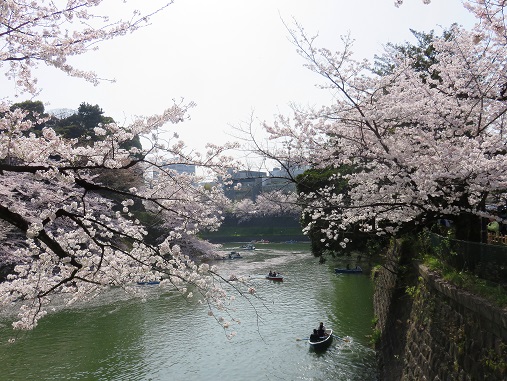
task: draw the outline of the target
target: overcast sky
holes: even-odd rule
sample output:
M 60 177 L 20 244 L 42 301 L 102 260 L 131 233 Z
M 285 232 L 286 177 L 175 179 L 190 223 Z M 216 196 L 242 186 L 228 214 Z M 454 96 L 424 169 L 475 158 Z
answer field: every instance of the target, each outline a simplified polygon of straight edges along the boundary
M 455 22 L 467 26 L 473 25 L 473 19 L 457 0 L 433 0 L 430 5 L 423 5 L 421 0 L 406 0 L 401 8 L 394 7 L 393 0 L 176 0 L 174 4 L 152 19 L 152 25 L 137 33 L 103 44 L 98 52 L 93 52 L 73 61 L 80 69 L 93 69 L 100 77 L 114 79 L 115 83 L 106 82 L 96 87 L 77 79 L 70 79 L 51 70 L 41 70 L 39 81 L 44 90 L 37 99 L 50 103 L 45 109 L 66 108 L 76 109 L 81 102 L 99 105 L 107 116 L 111 116 L 119 123 L 127 122 L 135 115 L 149 115 L 160 112 L 171 104 L 172 99 L 184 98 L 197 104 L 191 111 L 191 120 L 173 127 L 188 146 L 201 150 L 206 142 L 221 143 L 229 139 L 230 125 L 237 125 L 249 119 L 252 111 L 259 120 L 271 121 L 279 111 L 287 111 L 289 103 L 294 102 L 301 105 L 317 105 L 328 100 L 328 95 L 314 86 L 322 79 L 303 67 L 303 62 L 288 39 L 288 34 L 282 20 L 291 25 L 293 19 L 297 20 L 309 34 L 319 34 L 318 45 L 333 50 L 341 50 L 340 36 L 349 33 L 356 41 L 354 50 L 359 58 L 371 58 L 382 51 L 382 45 L 388 42 L 399 43 L 413 40 L 409 29 L 438 32 Z

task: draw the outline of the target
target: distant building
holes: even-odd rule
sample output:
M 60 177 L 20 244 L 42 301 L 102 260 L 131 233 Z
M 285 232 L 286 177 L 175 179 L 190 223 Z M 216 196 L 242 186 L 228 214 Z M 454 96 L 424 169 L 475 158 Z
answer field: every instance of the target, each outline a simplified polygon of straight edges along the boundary
M 263 183 L 263 192 L 281 191 L 286 192 L 292 192 L 296 191 L 296 186 L 293 180 L 295 177 L 303 173 L 307 169 L 297 166 L 299 167 L 293 167 L 288 170 L 285 168 L 273 168 L 269 173 L 269 177 L 267 177 Z
M 245 170 L 233 171 L 231 168 L 228 172 L 231 177 L 231 183 L 226 185 L 219 178 L 219 182 L 223 187 L 225 196 L 232 200 L 236 200 L 249 199 L 253 201 L 263 192 L 282 191 L 287 193 L 296 191 L 296 187 L 293 178 L 302 173 L 307 169 L 300 167 L 293 167 L 288 170 L 285 168 L 274 168 L 268 173 L 261 171 Z M 160 167 L 150 167 L 146 172 L 146 180 L 150 187 L 156 182 L 161 170 L 167 168 L 181 174 L 196 174 L 196 165 L 180 164 L 165 164 Z M 210 182 L 209 187 L 214 186 Z
M 177 164 L 164 164 L 160 167 L 151 166 L 147 169 L 146 173 L 145 178 L 149 184 L 150 188 L 152 187 L 153 183 L 157 181 L 158 177 L 160 176 L 160 172 L 165 169 L 169 169 L 174 171 L 180 174 L 188 174 L 195 175 L 196 171 L 196 166 L 194 165 L 175 163 Z
M 196 171 L 196 167 L 195 165 L 183 164 L 178 163 L 176 164 L 171 164 L 163 165 L 163 168 L 168 168 L 173 170 L 177 172 L 178 173 L 182 174 L 186 173 L 187 174 L 191 174 L 195 175 Z
M 288 170 L 284 168 L 273 168 L 269 173 L 249 170 L 241 170 L 236 172 L 230 171 L 232 183 L 224 187 L 224 192 L 227 198 L 234 200 L 250 199 L 254 202 L 258 195 L 262 193 L 275 191 L 292 192 L 296 191 L 295 183 L 291 179 L 304 172 L 307 169 L 300 167 L 295 167 Z
M 246 199 L 248 198 L 255 202 L 256 197 L 262 192 L 263 181 L 266 179 L 267 174 L 264 172 L 245 170 L 235 172 L 229 171 L 232 180 L 232 184 L 229 184 L 224 187 L 224 193 L 229 199 L 236 200 Z

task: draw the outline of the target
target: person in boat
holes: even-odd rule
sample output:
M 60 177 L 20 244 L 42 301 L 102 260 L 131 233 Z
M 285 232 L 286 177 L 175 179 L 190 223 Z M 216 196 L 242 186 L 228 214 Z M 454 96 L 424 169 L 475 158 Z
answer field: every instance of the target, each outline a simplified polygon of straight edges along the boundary
M 314 342 L 319 341 L 319 337 L 317 329 L 314 329 L 312 334 L 310 336 L 310 341 Z
M 271 271 L 270 270 L 268 276 L 271 277 L 273 276 Z
M 317 333 L 319 337 L 322 337 L 326 335 L 325 328 L 323 322 L 320 322 L 319 329 L 318 327 Z

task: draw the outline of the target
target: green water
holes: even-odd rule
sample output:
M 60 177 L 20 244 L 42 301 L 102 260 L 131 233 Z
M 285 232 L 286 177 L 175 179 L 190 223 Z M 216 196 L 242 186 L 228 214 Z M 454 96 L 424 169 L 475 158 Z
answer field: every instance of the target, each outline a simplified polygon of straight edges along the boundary
M 0 380 L 285 380 L 375 380 L 375 358 L 367 336 L 371 334 L 372 308 L 372 283 L 366 275 L 335 275 L 332 264 L 320 265 L 309 253 L 307 245 L 260 245 L 256 251 L 242 251 L 243 259 L 217 262 L 220 270 L 226 277 L 233 273 L 248 278 L 250 284 L 256 288 L 259 296 L 252 305 L 241 298 L 237 298 L 234 315 L 242 321 L 236 328 L 237 336 L 230 341 L 214 320 L 208 317 L 203 306 L 182 299 L 179 295 L 150 286 L 146 301 L 123 299 L 117 291 L 111 291 L 93 306 L 54 313 L 43 319 L 35 330 L 28 332 L 12 332 L 6 319 L 0 322 Z M 311 351 L 305 339 L 321 320 L 344 340 L 335 340 L 329 349 L 321 354 Z M 270 269 L 282 272 L 285 277 L 283 284 L 269 281 L 263 277 Z

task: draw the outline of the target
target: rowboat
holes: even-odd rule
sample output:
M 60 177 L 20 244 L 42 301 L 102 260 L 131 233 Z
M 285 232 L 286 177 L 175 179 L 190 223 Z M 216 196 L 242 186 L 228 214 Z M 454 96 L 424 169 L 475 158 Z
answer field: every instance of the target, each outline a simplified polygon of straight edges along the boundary
M 160 284 L 160 281 L 139 281 L 138 280 L 137 285 L 156 285 Z
M 355 266 L 357 267 L 351 269 L 349 268 L 335 268 L 335 273 L 351 273 L 353 274 L 362 273 L 362 268 L 358 266 Z
M 268 275 L 267 274 L 266 279 L 275 281 L 282 282 L 283 280 L 283 276 L 281 275 Z
M 326 329 L 325 331 L 325 335 L 323 336 L 319 336 L 315 334 L 310 335 L 309 343 L 311 348 L 312 348 L 316 351 L 322 351 L 326 349 L 331 343 L 333 339 L 332 329 Z
M 228 260 L 239 259 L 244 258 L 239 254 L 241 253 L 233 251 L 228 254 L 228 255 L 218 259 L 224 260 Z

